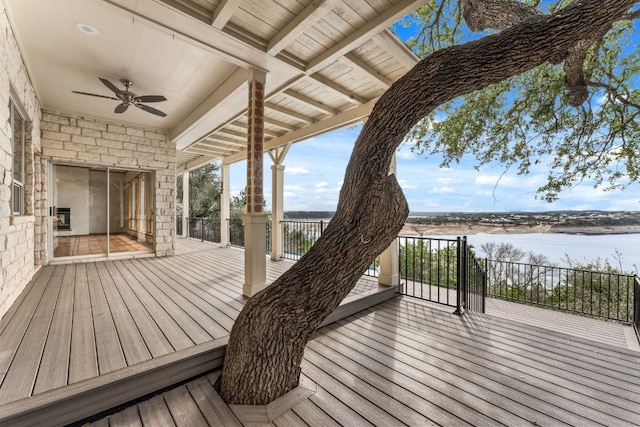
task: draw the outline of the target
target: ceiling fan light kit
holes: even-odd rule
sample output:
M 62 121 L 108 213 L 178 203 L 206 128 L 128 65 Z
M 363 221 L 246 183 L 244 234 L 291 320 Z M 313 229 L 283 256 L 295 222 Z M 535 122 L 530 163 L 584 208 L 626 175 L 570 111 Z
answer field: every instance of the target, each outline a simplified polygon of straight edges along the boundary
M 167 114 L 144 103 L 149 103 L 166 101 L 165 97 L 161 95 L 146 95 L 138 96 L 129 90 L 133 83 L 133 82 L 127 79 L 121 79 L 120 82 L 125 86 L 125 90 L 121 90 L 111 82 L 109 80 L 100 77 L 99 80 L 109 89 L 114 93 L 115 97 L 77 91 L 71 91 L 74 93 L 91 96 L 115 100 L 122 102 L 116 106 L 114 112 L 120 114 L 125 112 L 131 104 L 132 105 L 152 114 L 163 117 Z

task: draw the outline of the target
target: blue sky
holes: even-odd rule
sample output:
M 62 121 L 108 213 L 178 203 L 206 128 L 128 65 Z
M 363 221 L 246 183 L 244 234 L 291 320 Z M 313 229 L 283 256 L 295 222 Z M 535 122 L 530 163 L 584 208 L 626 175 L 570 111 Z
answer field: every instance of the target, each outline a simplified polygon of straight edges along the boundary
M 605 192 L 587 183 L 561 193 L 559 200 L 551 204 L 535 199 L 535 190 L 544 183 L 547 173 L 543 165 L 526 176 L 519 176 L 508 171 L 503 175 L 503 167 L 498 164 L 485 166 L 478 170 L 474 169 L 475 159 L 467 158 L 450 168 L 439 168 L 440 159 L 411 153 L 409 144 L 400 147 L 397 156 L 397 177 L 403 189 L 412 212 L 486 212 L 566 210 L 640 210 L 640 184 L 634 184 L 623 191 L 613 191 Z M 302 210 L 332 211 L 336 208 L 340 189 L 350 155 L 361 126 L 354 126 L 296 143 L 291 148 L 285 160 L 285 189 L 284 208 L 289 211 Z M 231 166 L 230 186 L 232 194 L 236 194 L 246 186 L 246 162 L 239 162 Z M 271 204 L 271 159 L 266 154 L 264 160 L 265 197 L 269 211 Z

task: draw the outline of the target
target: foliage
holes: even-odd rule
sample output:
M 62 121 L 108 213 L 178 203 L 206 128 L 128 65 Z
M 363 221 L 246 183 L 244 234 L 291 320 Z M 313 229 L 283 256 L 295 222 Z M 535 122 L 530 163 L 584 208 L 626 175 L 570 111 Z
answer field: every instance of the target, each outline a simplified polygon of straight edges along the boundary
M 633 277 L 625 273 L 621 268 L 613 266 L 609 260 L 596 259 L 589 262 L 581 263 L 565 257 L 568 268 L 559 267 L 550 264 L 544 255 L 527 253 L 507 243 L 498 244 L 491 242 L 481 246 L 489 257 L 485 262 L 488 275 L 487 296 L 522 302 L 594 316 L 625 321 L 630 321 L 632 315 L 633 299 Z M 526 262 L 518 262 L 526 256 Z
M 291 252 L 294 257 L 305 255 L 315 243 L 320 236 L 321 231 L 320 231 L 319 227 L 299 227 L 298 224 L 289 222 L 284 222 L 282 230 L 283 230 L 283 242 L 285 251 Z
M 457 285 L 457 260 L 458 256 L 455 241 L 424 239 L 405 238 L 403 243 L 401 238 L 400 253 L 400 272 L 401 278 L 415 282 L 454 289 Z
M 451 101 L 430 113 L 409 135 L 414 150 L 427 155 L 438 154 L 443 156 L 443 166 L 448 166 L 469 154 L 476 158 L 478 167 L 491 162 L 499 162 L 505 171 L 514 170 L 519 174 L 527 174 L 533 169 L 544 169 L 548 174 L 546 183 L 539 187 L 537 196 L 549 201 L 554 201 L 562 190 L 586 181 L 606 190 L 623 188 L 640 179 L 640 90 L 637 83 L 640 70 L 640 45 L 632 39 L 639 36 L 632 19 L 625 19 L 617 22 L 612 29 L 592 45 L 584 63 L 586 84 L 590 93 L 586 101 L 576 108 L 569 106 L 564 72 L 561 65 L 546 64 L 492 86 Z M 462 0 L 431 0 L 400 24 L 420 29 L 407 43 L 422 57 L 442 48 L 463 42 L 488 33 L 472 34 L 463 21 Z M 522 2 L 536 6 L 540 13 L 549 13 L 568 4 L 568 0 L 531 0 Z
M 215 163 L 211 163 L 189 172 L 189 210 L 188 217 L 207 217 L 220 211 L 221 178 L 219 172 L 219 165 Z M 183 195 L 182 180 L 177 180 L 177 198 L 182 201 Z

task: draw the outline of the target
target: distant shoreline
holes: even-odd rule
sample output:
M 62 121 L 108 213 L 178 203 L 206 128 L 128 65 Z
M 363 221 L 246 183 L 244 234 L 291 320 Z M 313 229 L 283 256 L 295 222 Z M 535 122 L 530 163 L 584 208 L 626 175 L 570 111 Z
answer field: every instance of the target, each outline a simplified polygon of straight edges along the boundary
M 400 234 L 407 235 L 425 236 L 430 235 L 464 235 L 487 234 L 512 234 L 551 233 L 581 235 L 604 235 L 627 234 L 640 234 L 640 225 L 612 225 L 600 227 L 586 226 L 554 225 L 547 224 L 530 226 L 526 225 L 493 224 L 461 223 L 449 223 L 440 225 L 430 224 L 407 223 L 406 222 L 403 227 Z

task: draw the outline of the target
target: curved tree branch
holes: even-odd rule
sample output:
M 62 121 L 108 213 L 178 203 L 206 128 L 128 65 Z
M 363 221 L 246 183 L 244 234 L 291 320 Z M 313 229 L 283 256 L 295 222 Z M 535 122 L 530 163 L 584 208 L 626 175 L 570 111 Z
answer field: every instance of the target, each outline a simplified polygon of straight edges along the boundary
M 534 16 L 541 15 L 534 7 L 526 5 L 516 0 L 464 0 L 464 19 L 471 30 L 480 31 L 491 28 L 503 31 Z M 576 107 L 584 103 L 588 96 L 588 91 L 583 68 L 588 50 L 603 35 L 601 34 L 584 39 L 577 40 L 574 46 L 570 47 L 566 56 L 564 66 L 566 86 L 569 92 L 569 105 Z M 555 57 L 551 62 L 556 63 L 561 62 Z M 631 13 L 624 16 L 631 16 Z
M 228 403 L 251 404 L 266 404 L 290 390 L 297 382 L 305 346 L 312 333 L 350 291 L 371 263 L 396 237 L 408 214 L 408 206 L 395 177 L 388 175 L 392 156 L 413 126 L 438 106 L 459 96 L 484 88 L 558 58 L 565 59 L 578 40 L 588 39 L 607 31 L 613 22 L 630 9 L 638 0 L 607 0 L 605 9 L 602 0 L 579 0 L 558 13 L 548 16 L 535 16 L 500 33 L 462 45 L 440 50 L 421 61 L 379 99 L 356 142 L 348 165 L 335 216 L 323 234 L 310 251 L 276 281 L 249 300 L 234 324 L 226 351 L 220 386 L 221 395 Z

